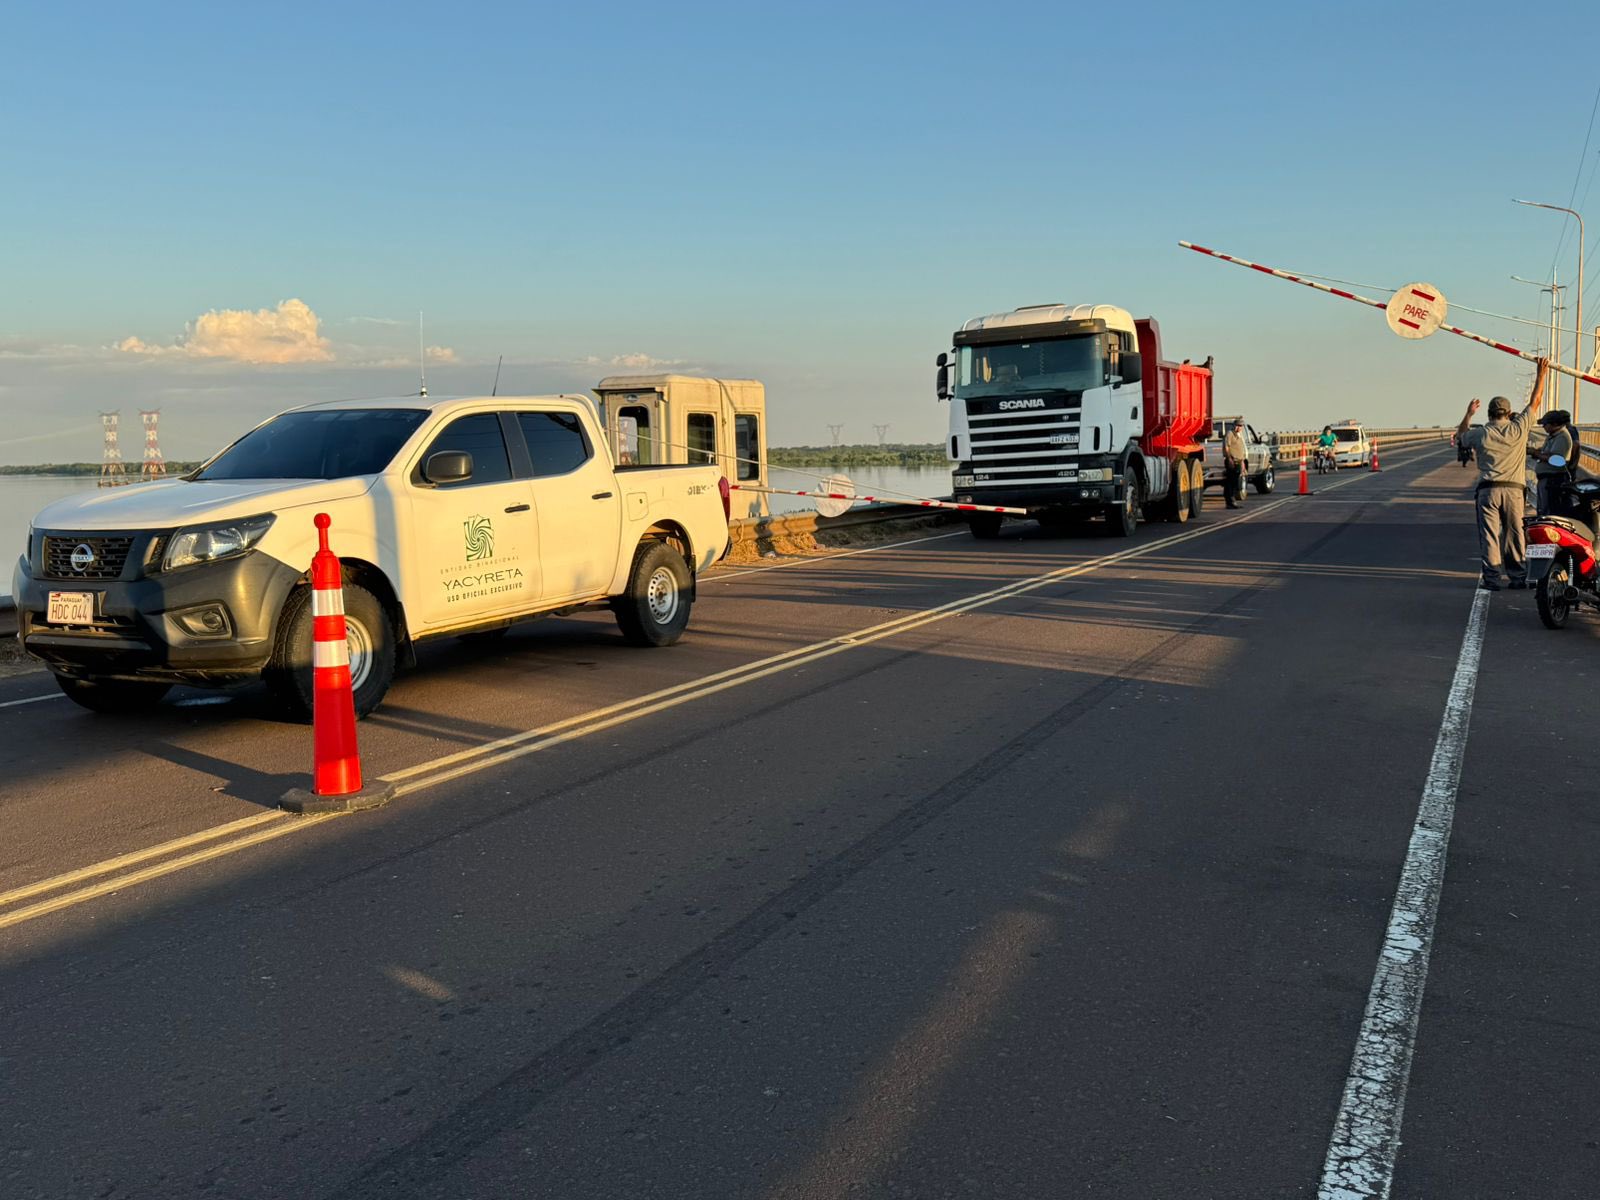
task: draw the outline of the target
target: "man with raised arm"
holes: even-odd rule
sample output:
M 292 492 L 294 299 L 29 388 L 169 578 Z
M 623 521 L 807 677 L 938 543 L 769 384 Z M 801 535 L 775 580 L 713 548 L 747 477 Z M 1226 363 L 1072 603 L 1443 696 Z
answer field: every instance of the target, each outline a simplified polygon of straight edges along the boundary
M 1482 564 L 1481 589 L 1500 590 L 1503 571 L 1512 590 L 1528 587 L 1523 523 L 1529 414 L 1542 398 L 1549 362 L 1541 357 L 1528 401 L 1520 412 L 1513 415 L 1510 401 L 1501 395 L 1490 399 L 1487 424 L 1474 428 L 1470 421 L 1481 405 L 1477 397 L 1470 402 L 1457 430 L 1458 445 L 1474 450 L 1480 474 L 1474 499 Z

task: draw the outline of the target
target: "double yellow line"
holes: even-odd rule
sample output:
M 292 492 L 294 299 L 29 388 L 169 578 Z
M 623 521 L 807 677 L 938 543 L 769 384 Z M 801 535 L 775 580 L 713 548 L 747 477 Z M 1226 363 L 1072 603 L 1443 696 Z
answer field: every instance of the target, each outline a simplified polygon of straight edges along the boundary
M 620 702 L 386 774 L 381 781 L 395 784 L 397 798 L 778 674 L 1127 561 L 1144 557 L 1257 518 L 1294 500 L 1287 496 L 1254 506 L 1238 517 L 1185 530 L 1146 544 L 1079 562 L 953 601 Z M 274 809 L 0 893 L 0 929 L 8 928 L 337 819 L 340 814 L 294 816 Z M 1358 481 L 1350 478 L 1328 486 L 1324 491 Z

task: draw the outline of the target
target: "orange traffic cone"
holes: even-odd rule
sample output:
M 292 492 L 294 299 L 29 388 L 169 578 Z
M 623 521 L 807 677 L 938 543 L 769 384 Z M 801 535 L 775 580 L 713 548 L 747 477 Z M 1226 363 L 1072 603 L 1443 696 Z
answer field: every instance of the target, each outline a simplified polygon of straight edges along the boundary
M 1299 488 L 1297 494 L 1304 496 L 1313 494 L 1308 485 L 1306 450 L 1302 446 L 1299 462 Z
M 313 518 L 319 533 L 319 547 L 312 562 L 314 788 L 310 794 L 295 788 L 280 800 L 281 807 L 296 812 L 338 812 L 380 806 L 392 796 L 392 783 L 364 789 L 359 754 L 343 599 L 341 562 L 329 547 L 328 530 L 332 520 L 324 513 Z
M 1371 448 L 1370 472 L 1380 472 L 1377 439 L 1373 438 L 1370 442 Z

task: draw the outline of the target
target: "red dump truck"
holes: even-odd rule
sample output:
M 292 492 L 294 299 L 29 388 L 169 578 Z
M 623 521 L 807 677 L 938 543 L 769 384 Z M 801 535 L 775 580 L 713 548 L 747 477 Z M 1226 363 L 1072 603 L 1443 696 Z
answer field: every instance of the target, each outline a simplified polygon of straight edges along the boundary
M 1204 491 L 1203 443 L 1212 429 L 1212 373 L 1208 366 L 1162 361 L 1157 322 L 1115 306 L 1050 304 L 1027 307 L 970 320 L 954 334 L 952 351 L 937 356 L 937 396 L 950 404 L 949 456 L 954 464 L 953 487 L 957 502 L 1024 508 L 1043 523 L 1061 523 L 1081 516 L 1100 515 L 1112 536 L 1131 536 L 1141 519 L 1185 521 L 1201 513 Z M 971 532 L 980 539 L 998 536 L 1004 517 L 983 512 L 969 518 Z

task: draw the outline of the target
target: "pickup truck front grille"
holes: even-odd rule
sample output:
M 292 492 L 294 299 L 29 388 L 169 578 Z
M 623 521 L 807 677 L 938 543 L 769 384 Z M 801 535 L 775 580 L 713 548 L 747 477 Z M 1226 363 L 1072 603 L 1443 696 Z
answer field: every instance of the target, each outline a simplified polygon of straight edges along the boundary
M 112 580 L 121 578 L 134 540 L 132 535 L 90 535 L 62 537 L 46 535 L 43 539 L 41 568 L 44 577 L 61 580 Z

